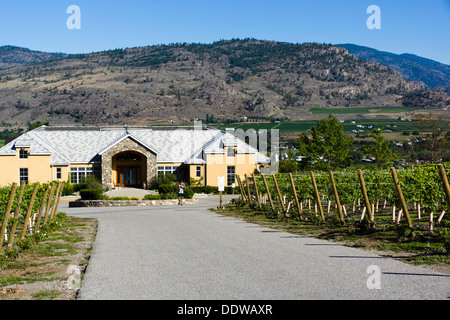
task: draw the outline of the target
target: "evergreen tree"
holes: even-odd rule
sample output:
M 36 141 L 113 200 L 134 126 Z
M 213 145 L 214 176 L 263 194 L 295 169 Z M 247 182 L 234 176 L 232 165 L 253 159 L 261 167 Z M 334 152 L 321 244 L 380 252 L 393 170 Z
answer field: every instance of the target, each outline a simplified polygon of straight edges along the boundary
M 383 167 L 388 165 L 397 158 L 395 154 L 393 154 L 389 146 L 389 142 L 385 140 L 381 133 L 382 133 L 382 129 L 373 129 L 370 136 L 375 139 L 375 146 L 364 146 L 364 151 L 375 158 L 375 162 L 379 167 Z
M 310 130 L 311 137 L 308 137 L 306 133 L 302 133 L 298 141 L 300 154 L 305 157 L 302 162 L 302 168 L 309 167 L 322 170 L 329 170 L 339 168 L 343 168 L 349 166 L 351 162 L 350 147 L 352 144 L 352 138 L 345 135 L 343 130 L 343 126 L 335 117 L 330 114 L 327 119 L 321 120 Z

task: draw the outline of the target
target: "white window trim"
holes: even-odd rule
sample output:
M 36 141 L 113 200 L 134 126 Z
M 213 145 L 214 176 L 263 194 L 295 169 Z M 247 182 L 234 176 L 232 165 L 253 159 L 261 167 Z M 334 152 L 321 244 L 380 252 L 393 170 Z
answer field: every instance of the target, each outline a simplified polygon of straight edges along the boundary
M 30 153 L 29 155 L 29 151 L 24 148 L 20 148 L 19 151 L 19 160 L 28 160 Z M 22 156 L 22 152 L 26 152 L 26 157 L 22 157 L 21 154 Z
M 27 177 L 26 182 L 27 184 L 29 181 L 30 171 L 29 173 L 29 168 L 19 168 L 19 183 L 23 182 L 22 181 L 22 177 L 21 170 L 27 169 L 25 170 L 27 170 L 26 179 Z

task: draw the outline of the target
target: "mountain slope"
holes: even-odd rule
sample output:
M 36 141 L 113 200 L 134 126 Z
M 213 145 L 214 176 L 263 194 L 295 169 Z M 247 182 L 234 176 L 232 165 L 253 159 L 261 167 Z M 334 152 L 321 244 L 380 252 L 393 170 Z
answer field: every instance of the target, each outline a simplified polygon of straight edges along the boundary
M 350 44 L 339 44 L 339 46 L 344 48 L 357 57 L 369 61 L 374 61 L 394 69 L 401 73 L 407 80 L 422 82 L 430 88 L 445 89 L 450 88 L 450 66 L 428 59 L 411 54 L 401 54 L 399 55 L 387 52 L 380 51 L 372 48 Z
M 431 107 L 442 107 L 448 105 L 448 95 L 428 90 L 422 85 L 405 80 L 397 71 L 377 63 L 361 60 L 348 53 L 346 49 L 336 46 L 313 43 L 295 44 L 247 39 L 216 42 L 212 44 L 179 44 L 121 49 L 82 55 L 77 55 L 62 59 L 8 69 L 0 72 L 0 121 L 19 124 L 37 120 L 44 121 L 48 119 L 51 124 L 71 124 L 75 122 L 90 124 L 143 124 L 172 121 L 185 122 L 195 118 L 205 119 L 207 113 L 217 119 L 238 119 L 243 116 L 301 119 L 310 117 L 309 108 L 400 105 L 404 96 L 408 98 L 407 104 Z
M 49 60 L 65 58 L 69 56 L 68 54 L 60 53 L 50 53 L 30 50 L 30 49 L 13 46 L 0 46 L 0 70 L 12 67 L 35 63 Z

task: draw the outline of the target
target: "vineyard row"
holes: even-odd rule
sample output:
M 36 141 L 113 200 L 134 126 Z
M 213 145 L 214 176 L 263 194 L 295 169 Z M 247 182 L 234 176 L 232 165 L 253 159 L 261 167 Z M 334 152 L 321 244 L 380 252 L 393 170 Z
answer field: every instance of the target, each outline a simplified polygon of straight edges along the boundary
M 20 244 L 25 238 L 40 237 L 39 233 L 54 222 L 60 200 L 64 186 L 64 182 L 54 182 L 47 184 L 42 184 L 37 183 L 30 185 L 22 182 L 19 187 L 17 183 L 13 183 L 11 187 L 0 188 L 0 221 L 1 225 L 0 234 L 0 250 L 5 249 L 7 253 L 15 246 Z
M 402 221 L 406 221 L 408 227 L 412 229 L 423 226 L 423 217 L 428 213 L 427 226 L 432 232 L 434 224 L 440 225 L 450 207 L 450 189 L 448 181 L 448 164 L 421 166 L 409 169 L 370 170 L 315 172 L 296 174 L 250 175 L 243 178 L 237 177 L 242 200 L 255 211 L 270 214 L 279 213 L 289 216 L 297 217 L 301 220 L 320 220 L 324 222 L 331 218 L 337 219 L 341 223 L 345 225 L 347 221 L 368 221 L 371 226 L 391 224 L 399 225 Z

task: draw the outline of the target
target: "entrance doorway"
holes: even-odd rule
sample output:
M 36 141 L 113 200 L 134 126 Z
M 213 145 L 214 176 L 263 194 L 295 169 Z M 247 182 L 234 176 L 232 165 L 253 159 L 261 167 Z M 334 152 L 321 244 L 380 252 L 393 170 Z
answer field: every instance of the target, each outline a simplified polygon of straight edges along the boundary
M 144 187 L 144 181 L 146 181 L 146 158 L 142 154 L 135 152 L 131 151 L 127 151 L 118 154 L 113 157 L 112 162 L 112 168 L 116 173 L 114 184 L 119 187 L 131 187 L 140 188 Z
M 142 178 L 141 166 L 120 166 L 118 167 L 117 168 L 117 185 L 121 187 L 141 187 L 142 185 L 141 176 Z

